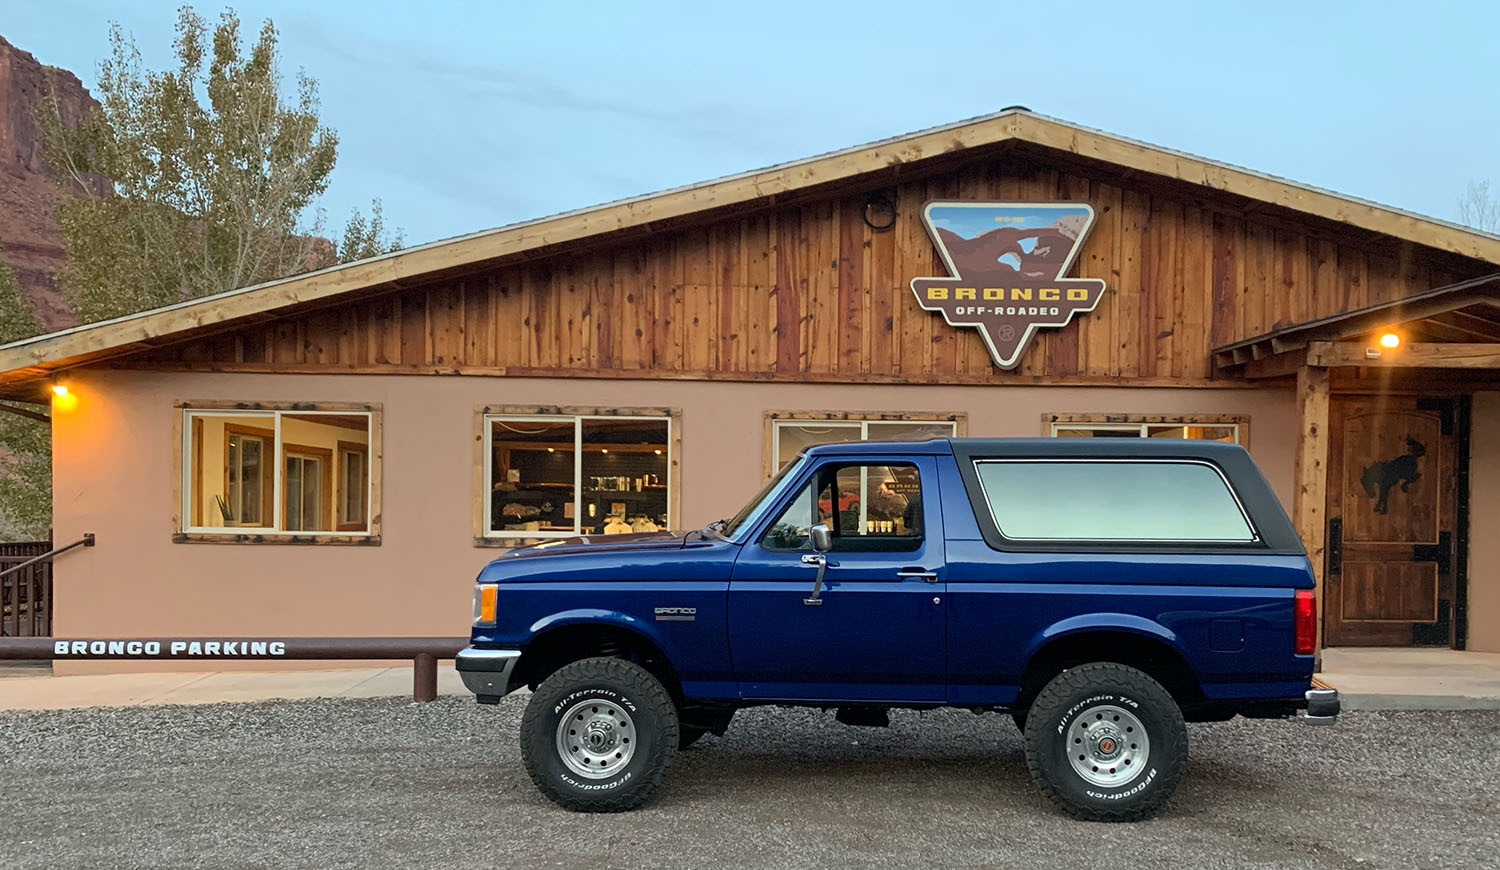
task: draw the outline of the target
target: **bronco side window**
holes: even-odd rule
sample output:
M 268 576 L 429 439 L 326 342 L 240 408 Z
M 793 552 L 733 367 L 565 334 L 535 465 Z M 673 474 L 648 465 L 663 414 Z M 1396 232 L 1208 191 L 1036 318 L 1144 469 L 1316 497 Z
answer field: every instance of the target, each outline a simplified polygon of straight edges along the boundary
M 810 527 L 817 523 L 827 524 L 833 533 L 835 551 L 909 551 L 919 549 L 923 536 L 921 486 L 917 467 L 906 464 L 824 465 L 786 506 L 762 537 L 761 546 L 771 550 L 811 550 Z

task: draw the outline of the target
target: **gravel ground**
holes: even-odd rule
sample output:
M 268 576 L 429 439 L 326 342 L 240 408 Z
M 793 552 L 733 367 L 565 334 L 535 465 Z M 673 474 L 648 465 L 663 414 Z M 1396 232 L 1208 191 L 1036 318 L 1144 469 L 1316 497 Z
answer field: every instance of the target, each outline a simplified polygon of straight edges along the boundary
M 458 697 L 420 706 L 393 699 L 332 700 L 0 714 L 0 866 L 9 868 L 100 867 L 706 867 L 1006 866 L 1011 867 L 1500 867 L 1500 712 L 1347 713 L 1336 728 L 1247 721 L 1191 726 L 1191 764 L 1175 798 L 1156 820 L 1132 825 L 1084 824 L 1067 819 L 1045 804 L 1027 777 L 1018 734 L 1007 717 L 955 711 L 896 712 L 890 730 L 840 726 L 828 713 L 763 708 L 742 712 L 725 738 L 708 737 L 679 757 L 662 798 L 634 813 L 600 816 L 568 813 L 543 800 L 525 775 L 515 746 L 524 693 L 488 709 Z

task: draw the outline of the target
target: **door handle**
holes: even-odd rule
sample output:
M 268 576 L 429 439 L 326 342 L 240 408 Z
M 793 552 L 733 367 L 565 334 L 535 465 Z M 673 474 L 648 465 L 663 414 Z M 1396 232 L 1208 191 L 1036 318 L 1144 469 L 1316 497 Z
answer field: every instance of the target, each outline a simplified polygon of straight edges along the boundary
M 905 568 L 898 571 L 897 576 L 901 578 L 920 578 L 929 583 L 937 582 L 938 576 L 935 571 L 930 571 L 920 568 Z

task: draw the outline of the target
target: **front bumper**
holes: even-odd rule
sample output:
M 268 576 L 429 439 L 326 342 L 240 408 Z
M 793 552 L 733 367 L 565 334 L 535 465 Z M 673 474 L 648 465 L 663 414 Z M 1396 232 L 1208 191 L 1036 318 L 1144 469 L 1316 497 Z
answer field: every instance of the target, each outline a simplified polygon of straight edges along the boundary
M 1341 704 L 1338 689 L 1330 688 L 1309 689 L 1305 694 L 1306 709 L 1301 718 L 1308 724 L 1315 725 L 1334 725 L 1341 710 Z
M 493 703 L 509 692 L 511 676 L 521 655 L 520 650 L 508 649 L 484 649 L 469 647 L 458 652 L 455 661 L 455 668 L 467 688 L 476 695 L 478 701 L 482 703 Z

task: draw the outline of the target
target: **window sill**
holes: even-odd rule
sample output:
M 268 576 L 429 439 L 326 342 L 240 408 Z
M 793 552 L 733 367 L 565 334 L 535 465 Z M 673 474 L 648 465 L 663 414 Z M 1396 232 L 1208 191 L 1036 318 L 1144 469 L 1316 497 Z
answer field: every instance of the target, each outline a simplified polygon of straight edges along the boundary
M 360 535 L 329 533 L 299 534 L 274 534 L 210 533 L 174 533 L 171 542 L 181 544 L 234 544 L 379 546 L 382 540 L 378 534 Z

